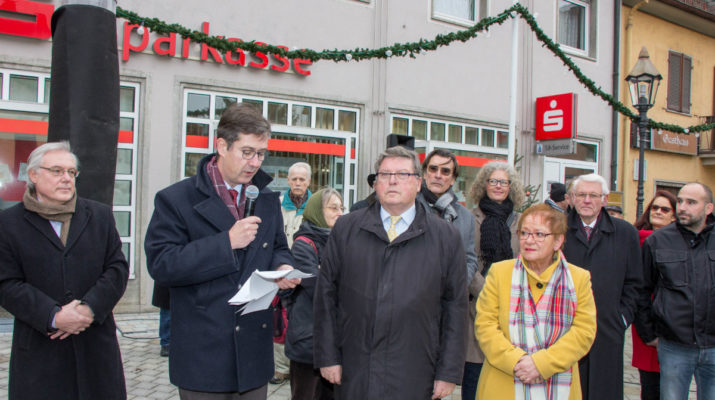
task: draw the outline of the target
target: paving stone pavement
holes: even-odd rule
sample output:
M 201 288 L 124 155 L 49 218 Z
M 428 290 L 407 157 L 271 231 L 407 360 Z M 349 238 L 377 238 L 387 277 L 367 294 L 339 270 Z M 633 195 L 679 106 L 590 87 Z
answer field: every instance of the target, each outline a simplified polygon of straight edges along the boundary
M 142 314 L 123 314 L 115 315 L 118 328 L 119 342 L 122 354 L 128 395 L 128 399 L 178 400 L 178 390 L 168 380 L 168 359 L 159 356 L 158 322 L 158 313 L 144 313 Z M 0 398 L 7 399 L 8 369 L 12 336 L 11 332 L 12 320 L 8 318 L 0 318 Z M 630 328 L 627 333 L 624 360 L 624 400 L 639 400 L 640 387 L 637 370 L 630 366 L 631 349 Z M 286 382 L 280 385 L 268 385 L 268 400 L 290 400 L 290 385 Z M 461 400 L 460 386 L 445 400 Z M 693 383 L 689 399 L 695 400 L 695 384 Z

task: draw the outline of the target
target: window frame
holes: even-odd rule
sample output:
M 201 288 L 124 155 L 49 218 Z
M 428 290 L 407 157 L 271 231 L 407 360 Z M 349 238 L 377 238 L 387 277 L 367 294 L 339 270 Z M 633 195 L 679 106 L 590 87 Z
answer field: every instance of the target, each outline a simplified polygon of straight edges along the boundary
M 556 4 L 556 31 L 554 36 L 557 43 L 564 52 L 577 56 L 595 59 L 596 57 L 598 27 L 597 14 L 597 0 L 558 0 Z M 584 8 L 584 17 L 583 42 L 584 48 L 573 47 L 561 42 L 560 33 L 561 22 L 560 13 L 560 6 L 562 2 L 569 3 Z
M 439 1 L 441 0 L 432 0 L 430 10 L 431 18 L 438 21 L 450 23 L 462 26 L 470 27 L 482 19 L 489 15 L 489 0 L 469 0 L 474 2 L 474 12 L 473 19 L 467 19 L 441 12 L 435 10 L 435 2 Z
M 668 57 L 668 80 L 667 87 L 666 110 L 687 115 L 691 115 L 692 105 L 692 80 L 693 58 L 684 53 L 678 52 L 673 50 L 669 50 Z M 679 71 L 672 71 L 672 58 L 679 58 Z M 678 93 L 673 93 L 674 89 L 673 86 L 675 77 L 679 82 Z M 686 76 L 688 81 L 687 90 L 687 100 L 685 97 L 685 87 L 684 83 Z M 674 106 L 675 101 L 674 96 L 678 96 L 678 104 Z M 688 65 L 686 69 L 686 60 Z

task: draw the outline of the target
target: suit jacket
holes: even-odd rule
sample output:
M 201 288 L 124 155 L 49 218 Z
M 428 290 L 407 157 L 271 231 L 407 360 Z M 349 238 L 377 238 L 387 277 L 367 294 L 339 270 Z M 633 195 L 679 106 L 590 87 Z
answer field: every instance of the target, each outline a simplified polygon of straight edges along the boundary
M 111 208 L 97 202 L 79 198 L 71 221 L 66 246 L 62 244 L 49 221 L 26 209 L 22 203 L 0 213 L 0 305 L 15 316 L 10 367 L 9 398 L 34 399 L 58 398 L 65 399 L 126 399 L 123 369 L 112 310 L 125 291 L 128 275 L 128 266 L 122 251 Z M 60 340 L 52 340 L 47 336 L 50 317 L 54 309 L 76 299 L 83 300 L 96 314 L 92 325 L 82 333 Z
M 212 154 L 201 160 L 195 176 L 176 183 L 157 193 L 155 200 L 155 208 L 145 239 L 148 271 L 157 284 L 170 287 L 172 317 L 171 326 L 170 381 L 183 389 L 205 392 L 243 392 L 265 385 L 273 375 L 272 314 L 270 309 L 241 315 L 237 306 L 228 305 L 228 301 L 246 281 L 254 270 L 272 270 L 282 264 L 294 264 L 285 238 L 278 194 L 265 187 L 272 179 L 260 169 L 251 182 L 261 190 L 255 205 L 255 215 L 262 219 L 256 237 L 245 249 L 231 250 L 228 232 L 236 220 L 219 197 L 205 169 Z

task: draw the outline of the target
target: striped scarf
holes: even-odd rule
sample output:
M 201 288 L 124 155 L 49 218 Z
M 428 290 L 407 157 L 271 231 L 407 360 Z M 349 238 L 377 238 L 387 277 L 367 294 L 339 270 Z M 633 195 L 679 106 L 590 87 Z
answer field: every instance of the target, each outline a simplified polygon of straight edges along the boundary
M 214 155 L 206 165 L 206 171 L 219 197 L 229 210 L 236 220 L 240 219 L 239 215 L 239 211 L 230 193 L 228 192 L 229 188 L 226 187 L 225 182 L 217 166 L 217 156 Z
M 511 343 L 530 354 L 549 347 L 568 331 L 572 324 L 577 304 L 577 298 L 571 274 L 566 264 L 565 258 L 561 252 L 559 262 L 538 303 L 535 304 L 530 292 L 527 272 L 519 256 L 516 260 L 512 274 L 509 316 L 509 334 Z M 515 400 L 543 399 L 547 400 L 568 399 L 572 378 L 572 367 L 566 371 L 556 374 L 539 384 L 524 385 L 518 378 L 514 377 L 515 389 Z

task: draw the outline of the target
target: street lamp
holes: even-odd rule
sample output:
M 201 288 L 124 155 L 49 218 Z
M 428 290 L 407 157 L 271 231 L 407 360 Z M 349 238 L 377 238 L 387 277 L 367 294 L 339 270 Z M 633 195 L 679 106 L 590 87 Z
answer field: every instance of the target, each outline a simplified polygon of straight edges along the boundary
M 633 105 L 639 112 L 638 128 L 639 146 L 638 182 L 637 203 L 637 214 L 636 219 L 640 217 L 643 211 L 644 191 L 643 187 L 644 165 L 644 150 L 646 143 L 650 139 L 646 138 L 648 122 L 647 111 L 653 106 L 659 85 L 662 77 L 650 60 L 647 50 L 644 45 L 641 51 L 637 62 L 629 74 L 626 79 L 629 85 L 631 100 Z

